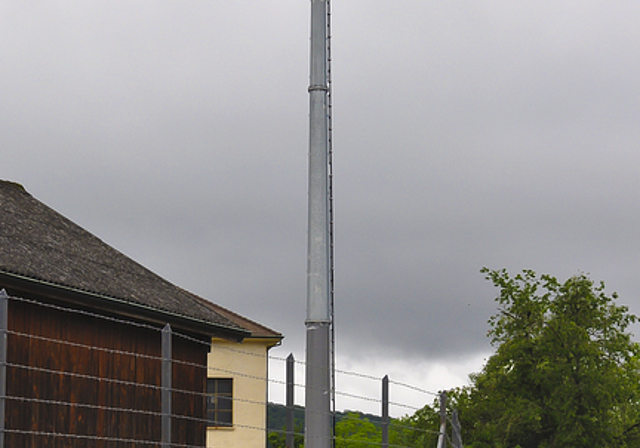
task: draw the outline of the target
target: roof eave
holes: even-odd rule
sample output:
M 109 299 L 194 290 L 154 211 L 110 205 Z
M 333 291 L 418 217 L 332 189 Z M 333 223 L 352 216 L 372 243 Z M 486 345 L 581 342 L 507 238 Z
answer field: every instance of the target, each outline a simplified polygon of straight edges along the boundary
M 33 294 L 95 310 L 141 320 L 163 326 L 168 323 L 175 329 L 203 335 L 209 338 L 214 337 L 240 342 L 251 334 L 248 330 L 230 327 L 182 315 L 113 297 L 107 296 L 92 292 L 79 290 L 68 286 L 55 284 L 42 280 L 0 270 L 0 282 L 15 290 Z

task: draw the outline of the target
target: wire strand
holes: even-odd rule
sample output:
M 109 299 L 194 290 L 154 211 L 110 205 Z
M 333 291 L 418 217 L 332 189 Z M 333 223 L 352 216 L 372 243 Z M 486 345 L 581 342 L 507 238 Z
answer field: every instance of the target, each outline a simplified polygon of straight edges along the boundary
M 200 391 L 188 390 L 135 381 L 127 379 L 132 375 L 130 370 L 112 371 L 111 376 L 120 372 L 121 377 L 115 378 L 87 373 L 96 367 L 89 367 L 86 372 L 57 370 L 46 365 L 36 365 L 48 362 L 46 358 L 31 358 L 33 365 L 10 361 L 2 364 L 7 368 L 19 369 L 51 376 L 52 375 L 94 381 L 100 384 L 112 384 L 129 388 L 144 388 L 160 392 L 168 390 L 173 393 L 205 398 L 212 397 L 204 389 Z M 36 344 L 58 344 L 75 349 L 105 353 L 114 357 L 124 356 L 156 363 L 158 371 L 165 360 L 161 357 L 151 354 L 115 349 L 47 336 L 5 329 L 9 344 L 15 339 L 26 338 Z M 156 418 L 166 415 L 161 412 L 160 399 L 156 409 L 144 408 L 108 406 L 95 403 L 85 403 L 52 399 L 48 397 L 35 397 L 6 394 L 2 399 L 8 401 L 30 403 L 46 406 L 61 406 L 117 413 L 125 413 Z M 222 376 L 271 384 L 286 385 L 286 381 L 281 380 L 222 367 L 175 359 L 170 359 L 171 363 L 206 370 L 208 377 L 213 378 Z M 135 440 L 124 437 L 111 438 L 88 434 L 64 434 L 59 432 L 31 431 L 9 428 L 4 432 L 42 437 L 46 437 L 109 441 L 125 443 L 137 443 L 141 445 L 158 444 L 158 441 Z M 85 311 L 37 301 L 37 300 L 9 297 L 8 299 L 46 307 L 60 311 L 102 319 L 122 325 L 127 325 L 152 330 L 158 333 L 159 341 L 161 328 Z M 234 412 L 233 427 L 279 434 L 279 430 L 243 421 L 243 416 Z M 242 349 L 239 343 L 238 348 L 226 346 L 217 346 L 214 342 L 212 349 L 229 350 L 234 353 L 261 357 L 274 361 L 284 362 L 288 359 L 254 353 Z M 382 399 L 355 394 L 345 390 L 339 390 L 333 383 L 331 393 L 335 395 L 375 403 L 382 403 Z M 231 398 L 234 403 L 265 407 L 268 401 L 256 400 L 235 393 Z M 216 423 L 205 416 L 173 414 L 172 418 L 201 423 L 209 426 Z M 362 379 L 380 381 L 378 377 L 363 373 L 337 369 L 335 373 Z M 390 380 L 390 384 L 429 394 L 438 395 L 424 389 L 404 383 Z M 399 425 L 393 419 L 389 426 L 409 431 L 417 431 L 431 433 L 437 432 Z M 340 437 L 331 440 L 341 442 L 361 442 L 370 445 L 380 445 L 373 441 L 362 441 L 354 438 Z M 390 405 L 416 410 L 420 408 L 405 403 L 389 402 Z M 172 335 L 201 343 L 203 341 L 172 331 Z M 308 369 L 314 366 L 302 361 L 294 361 Z M 191 448 L 191 445 L 172 444 L 173 447 Z M 294 384 L 296 388 L 310 389 L 303 384 Z M 336 416 L 335 407 L 331 415 Z M 106 362 L 111 362 L 107 356 Z

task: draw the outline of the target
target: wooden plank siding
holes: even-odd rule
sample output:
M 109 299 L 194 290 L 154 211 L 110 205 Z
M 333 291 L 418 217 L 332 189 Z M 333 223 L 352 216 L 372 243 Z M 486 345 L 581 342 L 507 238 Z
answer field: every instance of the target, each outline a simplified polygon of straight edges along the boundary
M 174 441 L 178 440 L 185 444 L 204 447 L 206 442 L 206 396 L 205 398 L 207 375 L 207 356 L 211 345 L 195 343 L 183 338 L 174 336 L 173 341 L 173 357 L 178 361 L 184 361 L 184 365 L 179 362 L 174 363 L 172 374 L 173 388 L 182 391 L 189 391 L 185 393 L 174 392 L 172 398 L 172 413 L 177 417 L 172 420 L 172 437 Z M 179 416 L 199 419 L 197 421 L 187 420 Z M 194 364 L 202 367 L 193 367 Z
M 10 299 L 7 363 L 6 446 L 32 448 L 109 448 L 160 447 L 161 433 L 161 335 L 160 331 Z M 191 446 L 205 446 L 206 417 L 205 398 L 207 345 L 177 336 L 173 336 L 173 358 L 190 364 L 173 363 L 173 388 L 193 393 L 173 393 L 173 414 L 190 418 L 174 418 L 172 428 L 172 443 Z M 38 433 L 58 434 L 53 436 Z

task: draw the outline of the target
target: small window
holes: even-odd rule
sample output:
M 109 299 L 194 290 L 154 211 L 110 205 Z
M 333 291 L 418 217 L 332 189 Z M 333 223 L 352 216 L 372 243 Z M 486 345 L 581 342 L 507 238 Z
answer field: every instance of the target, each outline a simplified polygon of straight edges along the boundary
M 209 427 L 231 427 L 233 422 L 232 420 L 233 412 L 233 380 L 229 378 L 207 378 L 207 418 Z

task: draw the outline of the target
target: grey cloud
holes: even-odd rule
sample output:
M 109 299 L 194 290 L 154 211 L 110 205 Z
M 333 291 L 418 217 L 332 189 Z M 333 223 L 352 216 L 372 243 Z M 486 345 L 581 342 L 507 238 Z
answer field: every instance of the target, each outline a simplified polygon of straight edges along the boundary
M 494 311 L 494 291 L 479 272 L 480 267 L 536 270 L 565 277 L 583 270 L 621 294 L 622 301 L 639 313 L 638 255 L 638 115 L 637 92 L 640 6 L 619 2 L 482 2 L 442 3 L 334 1 L 333 47 L 336 239 L 336 319 L 339 350 L 347 356 L 383 356 L 391 351 L 415 359 L 448 359 L 487 351 L 486 320 Z M 7 6 L 0 21 L 3 66 L 0 177 L 21 182 L 33 195 L 171 281 L 285 333 L 285 347 L 303 348 L 305 311 L 308 4 L 291 0 L 273 4 L 251 2 L 163 2 L 95 2 L 83 6 L 23 1 Z

